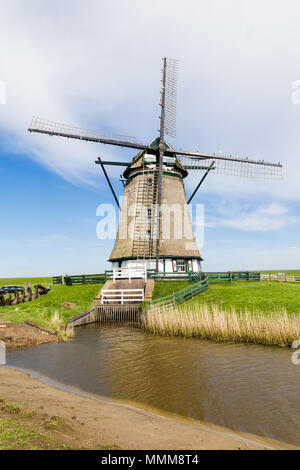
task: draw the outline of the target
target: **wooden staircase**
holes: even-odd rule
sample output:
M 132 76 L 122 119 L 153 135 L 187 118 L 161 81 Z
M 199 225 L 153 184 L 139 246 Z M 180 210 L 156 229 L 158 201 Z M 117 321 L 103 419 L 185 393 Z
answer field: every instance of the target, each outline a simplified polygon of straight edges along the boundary
M 127 279 L 120 279 L 115 281 L 115 283 L 111 280 L 106 281 L 106 282 L 94 301 L 95 315 L 95 321 L 100 323 L 113 322 L 139 322 L 142 314 L 142 303 L 140 299 L 140 291 L 143 290 L 143 300 L 151 300 L 155 282 L 153 279 L 148 279 L 145 283 L 145 279 L 131 279 L 131 282 Z M 130 297 L 127 302 L 122 302 L 122 298 L 120 298 L 120 291 L 130 292 Z M 109 291 L 109 296 L 104 297 L 102 292 Z M 116 296 L 112 295 L 115 290 Z M 136 291 L 138 294 L 134 295 Z
M 138 181 L 136 201 L 136 208 L 134 225 L 133 240 L 132 257 L 139 259 L 151 259 L 155 257 L 156 248 L 157 228 L 157 172 L 148 174 L 143 168 L 143 177 Z

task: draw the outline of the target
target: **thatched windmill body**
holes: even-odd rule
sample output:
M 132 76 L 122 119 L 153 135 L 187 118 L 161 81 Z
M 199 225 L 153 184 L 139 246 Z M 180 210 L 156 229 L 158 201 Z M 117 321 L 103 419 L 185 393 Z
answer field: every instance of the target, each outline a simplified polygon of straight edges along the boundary
M 190 271 L 195 272 L 201 271 L 201 256 L 196 243 L 188 209 L 188 205 L 191 201 L 209 172 L 255 178 L 274 179 L 281 179 L 282 167 L 281 163 L 270 163 L 242 158 L 174 149 L 165 141 L 165 134 L 176 137 L 176 118 L 177 76 L 178 66 L 176 61 L 164 57 L 162 71 L 161 110 L 159 136 L 148 145 L 137 143 L 134 138 L 118 136 L 110 136 L 38 118 L 34 118 L 28 131 L 33 132 L 136 149 L 140 152 L 129 162 L 119 162 L 103 161 L 99 156 L 96 161 L 102 168 L 118 208 L 119 202 L 105 168 L 108 165 L 118 165 L 126 167 L 121 180 L 124 186 L 124 193 L 118 231 L 113 249 L 109 259 L 114 267 L 137 267 L 144 264 L 149 269 L 155 269 L 157 273 L 163 273 L 168 276 L 183 276 Z M 187 200 L 183 181 L 190 171 L 196 170 L 201 173 L 201 177 L 191 197 Z

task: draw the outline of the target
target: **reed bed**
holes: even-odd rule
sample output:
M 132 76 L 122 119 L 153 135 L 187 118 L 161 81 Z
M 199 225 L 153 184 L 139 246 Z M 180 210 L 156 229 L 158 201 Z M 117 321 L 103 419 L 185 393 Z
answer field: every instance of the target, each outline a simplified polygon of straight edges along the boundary
M 215 305 L 209 305 L 201 304 L 196 306 L 194 305 L 175 306 L 171 308 L 151 308 L 142 314 L 142 325 L 147 331 L 158 334 L 173 336 L 196 337 L 207 339 L 219 342 L 230 342 L 260 344 L 270 346 L 290 347 L 293 341 L 300 338 L 300 315 L 289 314 L 284 308 L 280 310 L 267 313 L 258 311 L 254 312 L 246 309 L 243 311 L 238 311 L 233 308 L 227 311 Z

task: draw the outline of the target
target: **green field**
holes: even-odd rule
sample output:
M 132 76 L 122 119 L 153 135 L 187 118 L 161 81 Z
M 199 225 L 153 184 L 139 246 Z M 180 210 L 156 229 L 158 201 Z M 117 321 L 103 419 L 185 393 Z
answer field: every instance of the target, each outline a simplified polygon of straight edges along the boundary
M 290 347 L 294 340 L 299 338 L 300 324 L 300 283 L 269 281 L 253 282 L 241 281 L 230 283 L 221 283 L 210 281 L 208 289 L 189 300 L 171 309 L 162 310 L 154 308 L 149 310 L 142 318 L 143 326 L 146 330 L 155 334 L 190 337 L 196 337 L 221 342 L 234 342 L 260 344 L 268 346 Z M 155 288 L 155 294 L 163 296 L 170 295 L 175 290 L 184 289 L 189 284 L 181 282 L 174 283 L 158 282 Z
M 0 279 L 0 286 L 11 284 L 22 285 L 26 282 L 30 282 L 32 287 L 36 283 L 52 286 L 50 292 L 46 295 L 41 295 L 38 299 L 18 305 L 0 307 L 0 321 L 8 321 L 15 322 L 32 321 L 46 327 L 53 314 L 57 312 L 62 320 L 66 323 L 69 317 L 73 316 L 82 312 L 91 306 L 95 297 L 101 288 L 102 284 L 95 284 L 71 286 L 59 285 L 52 285 L 52 278 L 32 278 L 20 279 L 15 278 L 13 279 Z M 69 302 L 76 305 L 71 309 L 61 305 L 66 302 Z
M 33 277 L 31 278 L 0 278 L 0 288 L 1 286 L 10 285 L 17 285 L 24 286 L 26 282 L 30 282 L 33 288 L 34 284 L 52 285 L 52 277 Z
M 156 281 L 155 284 L 153 295 L 153 299 L 158 299 L 158 298 L 166 296 L 190 286 L 193 284 L 189 281 Z
M 285 308 L 288 313 L 300 314 L 300 283 L 279 283 L 275 281 L 263 281 L 261 282 L 238 282 L 231 284 L 224 284 L 210 283 L 209 288 L 204 292 L 193 299 L 189 300 L 188 304 L 192 305 L 199 304 L 215 304 L 227 310 L 233 307 L 238 311 L 242 311 L 246 309 L 267 313 Z
M 288 313 L 300 314 L 300 283 L 279 283 L 275 281 L 264 282 L 237 282 L 232 284 L 226 283 L 215 283 L 211 282 L 207 290 L 187 302 L 188 305 L 197 307 L 198 304 L 216 305 L 226 310 L 233 308 L 239 311 L 249 310 L 267 313 L 285 308 Z M 40 297 L 36 300 L 22 304 L 12 306 L 0 307 L 0 321 L 13 322 L 33 321 L 43 326 L 49 326 L 49 321 L 55 312 L 59 314 L 60 318 L 66 323 L 68 318 L 82 312 L 91 306 L 94 298 L 101 288 L 102 284 L 77 285 L 73 286 L 57 285 L 52 285 L 52 278 L 26 278 L 0 279 L 0 286 L 11 284 L 24 285 L 25 281 L 30 282 L 32 286 L 36 283 L 51 286 L 50 292 L 46 295 Z M 159 298 L 183 289 L 191 285 L 190 281 L 156 281 L 153 298 Z M 76 305 L 72 309 L 61 305 L 67 301 Z
M 200 294 L 186 303 L 191 305 L 204 304 L 214 304 L 227 309 L 233 307 L 239 311 L 241 311 L 247 308 L 254 311 L 267 312 L 284 308 L 290 313 L 300 313 L 300 283 L 279 283 L 275 281 L 249 282 L 240 282 L 231 283 L 216 283 L 210 282 L 209 287 L 206 291 Z M 166 296 L 191 285 L 188 281 L 183 282 L 177 281 L 156 281 L 153 298 L 155 299 L 161 297 Z

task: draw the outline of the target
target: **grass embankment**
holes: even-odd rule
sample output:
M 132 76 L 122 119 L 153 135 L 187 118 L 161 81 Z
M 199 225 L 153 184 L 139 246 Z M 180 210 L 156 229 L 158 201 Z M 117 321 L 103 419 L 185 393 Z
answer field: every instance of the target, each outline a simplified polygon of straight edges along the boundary
M 190 337 L 198 337 L 202 339 L 208 339 L 219 342 L 238 342 L 267 345 L 272 346 L 289 347 L 294 341 L 300 337 L 300 319 L 299 315 L 288 314 L 285 310 L 269 312 L 267 316 L 264 312 L 258 311 L 254 313 L 248 310 L 242 312 L 238 312 L 233 308 L 229 311 L 224 310 L 218 306 L 198 304 L 198 306 L 194 305 L 186 305 L 169 310 L 152 309 L 148 311 L 143 320 L 143 324 L 145 329 L 151 332 L 167 335 Z
M 52 278 L 27 278 L 25 279 L 0 279 L 0 286 L 12 284 L 20 285 L 24 286 L 25 282 L 30 282 L 32 286 L 38 283 L 51 286 L 51 289 L 49 293 L 29 302 L 11 306 L 0 307 L 0 322 L 3 318 L 6 323 L 12 323 L 28 321 L 32 321 L 43 327 L 49 327 L 53 329 L 58 329 L 63 325 L 67 323 L 67 319 L 84 311 L 92 305 L 93 300 L 101 288 L 101 284 L 78 285 L 74 286 L 58 285 L 52 285 Z
M 197 336 L 222 341 L 237 341 L 286 346 L 296 339 L 300 339 L 300 283 L 257 282 L 241 282 L 232 283 L 210 283 L 209 289 L 190 300 L 173 312 L 164 312 L 159 314 L 154 311 L 145 326 L 148 330 L 166 334 L 190 336 Z M 58 330 L 72 316 L 80 313 L 91 306 L 94 298 L 101 288 L 100 284 L 74 286 L 54 285 L 48 294 L 30 302 L 22 304 L 0 308 L 0 321 L 8 323 L 13 322 L 33 321 L 41 326 Z M 163 297 L 192 285 L 189 281 L 156 281 L 153 298 Z M 29 279 L 0 279 L 0 285 L 13 284 L 23 285 L 28 280 L 32 285 L 38 283 L 51 285 L 52 278 L 33 278 Z M 297 270 L 288 272 L 298 274 Z
M 162 310 L 154 309 L 150 311 L 144 319 L 144 326 L 148 331 L 168 335 L 179 335 L 188 337 L 195 336 L 216 341 L 229 341 L 281 346 L 290 346 L 293 341 L 300 338 L 300 283 L 290 283 L 264 282 L 237 282 L 232 284 L 210 283 L 209 289 L 183 304 L 172 310 Z M 174 291 L 163 282 L 159 287 L 158 292 L 163 295 L 168 295 Z M 187 284 L 177 282 L 177 290 L 185 288 Z
M 245 309 L 267 315 L 274 311 L 280 311 L 284 309 L 290 314 L 300 314 L 300 283 L 286 283 L 288 282 L 279 283 L 275 281 L 268 281 L 254 282 L 241 281 L 232 283 L 214 283 L 210 282 L 208 289 L 187 303 L 194 306 L 200 305 L 216 305 L 226 310 L 233 308 L 240 312 L 246 311 Z
M 39 417 L 35 411 L 25 411 L 17 404 L 0 400 L 1 415 L 0 420 L 0 450 L 37 450 L 52 449 L 59 450 L 68 448 L 61 436 L 59 431 L 61 424 L 57 416 L 50 418 L 45 416 Z
M 192 283 L 189 281 L 155 281 L 155 283 L 153 295 L 153 300 L 162 297 L 167 296 L 183 289 L 187 287 L 190 287 Z

